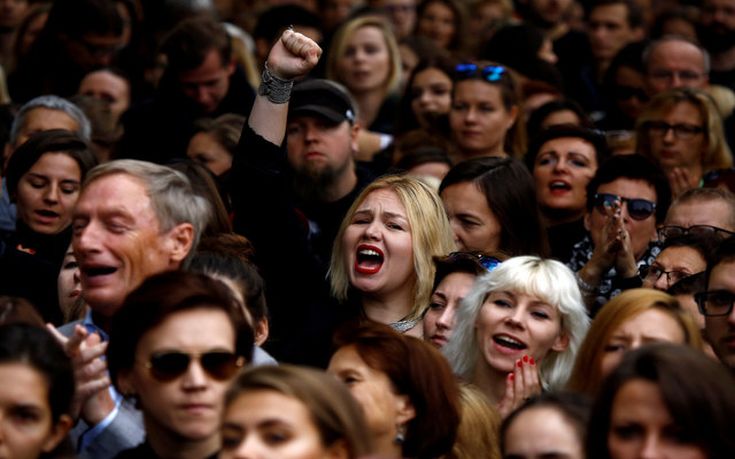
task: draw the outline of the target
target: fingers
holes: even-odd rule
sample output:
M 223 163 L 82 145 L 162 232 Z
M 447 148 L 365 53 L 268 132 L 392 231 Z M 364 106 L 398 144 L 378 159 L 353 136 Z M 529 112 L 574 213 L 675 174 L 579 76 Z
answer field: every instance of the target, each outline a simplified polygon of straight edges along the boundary
M 66 349 L 67 344 L 69 340 L 69 338 L 68 338 L 59 332 L 57 328 L 52 324 L 47 322 L 46 327 L 46 328 L 62 346 Z
M 290 29 L 287 29 L 282 35 L 281 39 L 286 49 L 294 55 L 306 59 L 304 60 L 315 65 L 321 55 L 322 51 L 318 44 L 308 37 Z

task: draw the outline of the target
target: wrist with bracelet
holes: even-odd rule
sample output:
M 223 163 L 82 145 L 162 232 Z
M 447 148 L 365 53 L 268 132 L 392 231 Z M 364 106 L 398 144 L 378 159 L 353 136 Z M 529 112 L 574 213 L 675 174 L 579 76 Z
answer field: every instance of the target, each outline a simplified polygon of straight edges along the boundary
M 258 94 L 265 97 L 271 102 L 275 104 L 284 104 L 289 101 L 294 82 L 291 80 L 284 79 L 271 72 L 266 60 L 262 74 L 262 80 L 258 90 Z
M 593 293 L 597 291 L 597 287 L 593 286 L 582 279 L 579 272 L 575 272 L 574 276 L 578 286 L 580 290 L 583 294 L 589 294 Z

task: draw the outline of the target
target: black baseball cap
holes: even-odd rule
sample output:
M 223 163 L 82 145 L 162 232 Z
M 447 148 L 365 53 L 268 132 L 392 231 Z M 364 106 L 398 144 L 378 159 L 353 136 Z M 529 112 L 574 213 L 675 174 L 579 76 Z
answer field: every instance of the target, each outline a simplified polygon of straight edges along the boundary
M 345 89 L 340 85 L 332 81 L 324 79 L 311 79 L 294 84 L 289 103 L 289 117 L 300 115 L 314 115 L 324 118 L 337 124 L 346 121 L 354 124 L 356 117 L 351 98 Z

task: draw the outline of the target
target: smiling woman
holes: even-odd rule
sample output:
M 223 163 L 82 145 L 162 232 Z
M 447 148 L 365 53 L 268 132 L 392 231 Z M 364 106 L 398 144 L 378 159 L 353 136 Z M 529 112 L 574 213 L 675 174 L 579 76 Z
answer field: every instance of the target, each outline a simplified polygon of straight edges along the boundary
M 333 295 L 340 301 L 352 300 L 359 304 L 360 315 L 368 319 L 391 325 L 398 330 L 404 332 L 414 329 L 414 333 L 420 336 L 422 327 L 416 327 L 429 301 L 434 273 L 432 257 L 445 255 L 454 249 L 448 220 L 438 197 L 428 186 L 416 179 L 406 176 L 388 176 L 377 180 L 364 189 L 345 216 L 336 238 L 330 266 L 330 276 Z

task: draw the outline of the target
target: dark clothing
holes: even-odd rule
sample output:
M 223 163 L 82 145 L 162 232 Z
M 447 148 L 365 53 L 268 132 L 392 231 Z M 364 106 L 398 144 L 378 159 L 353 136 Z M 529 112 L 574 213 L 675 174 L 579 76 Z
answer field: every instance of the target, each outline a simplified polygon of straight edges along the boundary
M 547 227 L 547 231 L 548 239 L 551 251 L 551 257 L 565 263 L 569 262 L 572 257 L 574 245 L 585 237 L 587 233 L 585 228 L 583 219 L 579 219 L 571 222 Z
M 114 459 L 159 459 L 160 457 L 153 450 L 147 441 L 134 448 L 125 450 L 119 453 Z M 216 453 L 204 459 L 216 459 L 219 453 Z
M 25 298 L 32 303 L 45 321 L 58 325 L 64 322 L 58 303 L 57 290 L 57 277 L 65 254 L 71 241 L 71 226 L 57 235 L 45 235 L 34 232 L 19 220 L 15 232 L 2 243 L 4 247 L 0 256 L 0 294 Z
M 176 90 L 174 81 L 162 81 L 160 91 L 153 99 L 132 107 L 123 116 L 124 135 L 117 149 L 116 157 L 145 160 L 161 164 L 177 158 L 186 158 L 186 150 L 190 139 L 194 134 L 194 124 L 197 119 L 204 117 L 214 118 L 227 113 L 234 113 L 247 116 L 253 103 L 255 93 L 247 81 L 243 72 L 237 69 L 230 78 L 228 92 L 214 113 L 203 113 L 196 103 Z
M 383 102 L 374 121 L 368 126 L 368 130 L 370 131 L 388 134 L 392 134 L 395 129 L 397 114 L 399 113 L 400 105 L 400 97 L 397 95 L 389 95 Z
M 367 174 L 359 172 L 358 184 L 352 192 L 334 203 L 301 203 L 292 188 L 292 177 L 284 149 L 265 140 L 246 126 L 241 137 L 238 154 L 233 158 L 229 187 L 233 203 L 235 231 L 247 237 L 255 246 L 256 260 L 265 280 L 267 301 L 271 316 L 271 336 L 266 348 L 277 360 L 325 367 L 329 357 L 332 331 L 344 320 L 345 309 L 340 307 L 330 296 L 326 275 L 331 254 L 332 243 L 346 212 L 363 187 L 373 179 Z

